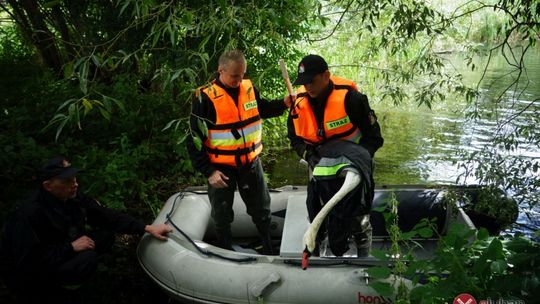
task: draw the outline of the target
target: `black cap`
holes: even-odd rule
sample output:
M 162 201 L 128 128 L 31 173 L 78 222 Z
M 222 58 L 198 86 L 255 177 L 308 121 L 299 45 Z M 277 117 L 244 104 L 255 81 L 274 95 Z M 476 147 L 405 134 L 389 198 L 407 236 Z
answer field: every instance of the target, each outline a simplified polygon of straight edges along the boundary
M 312 82 L 314 76 L 322 73 L 328 70 L 328 66 L 325 60 L 320 56 L 311 54 L 304 57 L 300 62 L 298 66 L 298 76 L 294 83 L 292 84 L 297 85 L 302 85 L 307 84 Z
M 69 178 L 75 175 L 79 172 L 79 169 L 72 167 L 70 162 L 66 158 L 62 157 L 56 157 L 47 161 L 39 171 L 39 177 L 41 181 L 44 181 L 55 178 L 60 178 L 62 179 Z

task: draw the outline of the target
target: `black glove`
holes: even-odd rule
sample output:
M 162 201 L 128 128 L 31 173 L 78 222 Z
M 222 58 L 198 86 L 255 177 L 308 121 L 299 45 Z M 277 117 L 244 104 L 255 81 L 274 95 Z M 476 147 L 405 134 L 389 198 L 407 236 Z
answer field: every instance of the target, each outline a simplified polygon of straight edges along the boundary
M 304 155 L 304 159 L 308 162 L 310 168 L 314 168 L 317 165 L 321 158 L 315 147 L 311 146 L 312 145 L 307 145 L 306 148 Z

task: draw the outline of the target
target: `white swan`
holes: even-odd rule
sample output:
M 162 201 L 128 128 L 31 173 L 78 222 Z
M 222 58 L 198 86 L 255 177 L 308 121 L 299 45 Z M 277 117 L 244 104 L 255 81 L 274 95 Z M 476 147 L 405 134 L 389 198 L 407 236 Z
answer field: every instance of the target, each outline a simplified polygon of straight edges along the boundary
M 339 190 L 323 207 L 319 212 L 308 228 L 304 235 L 303 240 L 304 248 L 305 248 L 304 252 L 308 251 L 308 257 L 314 251 L 316 244 L 316 237 L 322 223 L 328 214 L 337 203 L 340 202 L 343 197 L 356 188 L 359 184 L 361 180 L 360 174 L 353 170 L 347 170 L 344 182 Z

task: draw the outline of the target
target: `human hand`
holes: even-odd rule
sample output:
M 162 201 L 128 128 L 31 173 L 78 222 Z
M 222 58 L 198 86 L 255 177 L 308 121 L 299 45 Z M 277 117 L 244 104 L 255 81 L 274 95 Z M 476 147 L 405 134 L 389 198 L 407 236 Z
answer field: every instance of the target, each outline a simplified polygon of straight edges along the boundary
M 317 150 L 311 146 L 308 145 L 306 148 L 305 156 L 305 160 L 308 162 L 310 168 L 314 168 L 317 165 L 321 158 Z
M 171 232 L 172 232 L 172 228 L 165 224 L 154 224 L 152 225 L 146 225 L 145 228 L 145 232 L 149 233 L 150 234 L 154 237 L 160 240 L 165 240 L 167 239 L 166 235 Z
M 74 252 L 78 252 L 86 250 L 94 250 L 95 248 L 95 244 L 93 240 L 85 235 L 80 237 L 71 243 L 71 247 L 72 245 Z
M 286 105 L 287 108 L 290 108 L 292 104 L 293 104 L 296 99 L 296 95 L 287 95 L 283 100 L 285 105 Z
M 220 171 L 216 170 L 208 177 L 208 181 L 211 186 L 215 188 L 223 188 L 228 187 L 228 184 L 225 182 L 229 180 L 227 176 Z

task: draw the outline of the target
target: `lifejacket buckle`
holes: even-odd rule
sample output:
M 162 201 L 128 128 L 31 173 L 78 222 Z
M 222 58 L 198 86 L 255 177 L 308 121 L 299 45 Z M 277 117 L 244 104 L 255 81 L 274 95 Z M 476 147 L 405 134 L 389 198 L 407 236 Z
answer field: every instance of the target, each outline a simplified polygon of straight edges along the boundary
M 235 129 L 231 129 L 231 132 L 235 139 L 237 140 L 241 138 L 241 134 L 239 133 L 238 129 L 234 128 Z

